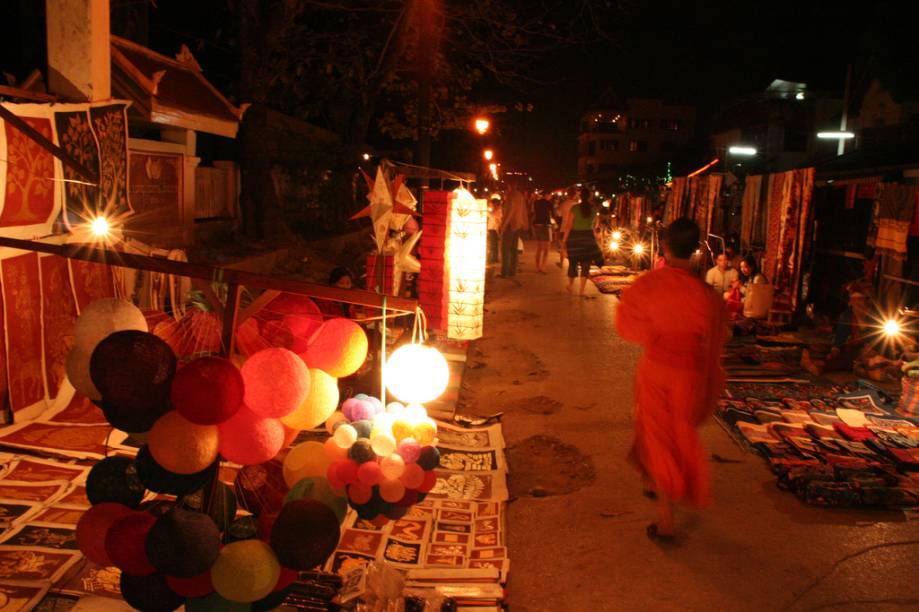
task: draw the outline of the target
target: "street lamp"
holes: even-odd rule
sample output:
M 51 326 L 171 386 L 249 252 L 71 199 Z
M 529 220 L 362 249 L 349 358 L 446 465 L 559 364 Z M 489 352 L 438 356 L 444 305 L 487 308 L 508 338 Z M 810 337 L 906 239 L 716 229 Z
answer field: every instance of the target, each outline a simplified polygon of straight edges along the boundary
M 817 133 L 817 139 L 836 140 L 846 140 L 854 138 L 855 136 L 854 132 L 844 131 L 822 131 Z
M 490 121 L 486 118 L 479 117 L 474 120 L 474 127 L 475 131 L 481 135 L 485 134 L 489 131 L 490 127 Z
M 493 159 L 494 155 L 494 151 L 491 149 L 485 149 L 483 152 L 483 156 L 486 161 L 490 161 Z
M 757 150 L 755 147 L 742 145 L 733 145 L 728 148 L 728 153 L 733 155 L 744 156 L 754 156 L 757 154 Z

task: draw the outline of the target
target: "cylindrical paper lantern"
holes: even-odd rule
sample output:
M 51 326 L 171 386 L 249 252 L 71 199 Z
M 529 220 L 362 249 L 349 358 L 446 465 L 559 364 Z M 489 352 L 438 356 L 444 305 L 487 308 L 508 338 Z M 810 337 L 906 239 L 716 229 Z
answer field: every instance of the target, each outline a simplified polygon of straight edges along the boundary
M 211 577 L 216 593 L 230 601 L 243 602 L 252 602 L 260 599 L 271 593 L 280 575 L 280 565 L 272 549 L 262 541 L 253 539 L 234 542 L 225 546 L 221 551 L 211 570 Z
M 163 574 L 182 577 L 191 577 L 200 574 L 212 566 L 218 555 L 220 544 L 220 533 L 213 520 L 209 517 L 201 513 L 175 508 L 158 519 L 148 533 L 146 547 L 147 556 L 155 568 Z
M 334 318 L 325 321 L 310 343 L 306 351 L 302 356 L 310 368 L 318 368 L 337 378 L 349 376 L 358 370 L 363 364 L 366 359 L 368 347 L 368 341 L 365 333 L 361 327 L 351 320 L 342 318 Z
M 313 368 L 310 371 L 311 381 L 309 394 L 304 402 L 295 410 L 281 419 L 285 425 L 298 429 L 311 429 L 321 424 L 333 414 L 338 404 L 339 394 L 337 379 L 319 369 Z
M 177 371 L 172 383 L 171 392 L 172 405 L 183 417 L 196 424 L 209 425 L 220 424 L 232 417 L 242 406 L 244 387 L 242 376 L 236 366 L 229 360 L 217 357 L 202 357 L 192 361 Z
M 245 465 L 255 465 L 272 459 L 281 449 L 285 436 L 284 427 L 278 419 L 263 417 L 243 408 L 227 421 L 218 425 L 219 437 L 219 454 L 229 461 Z
M 245 385 L 244 401 L 247 407 L 253 412 L 265 417 L 279 418 L 294 412 L 309 396 L 311 379 L 309 370 L 295 353 L 281 348 L 270 348 L 255 353 L 244 363 L 241 372 Z
M 210 425 L 195 425 L 173 410 L 159 418 L 150 431 L 148 442 L 149 449 L 153 457 L 160 466 L 177 474 L 193 474 L 206 468 L 217 459 L 218 447 L 218 427 Z
M 315 500 L 299 499 L 285 504 L 271 530 L 271 547 L 277 555 L 279 561 L 286 567 L 298 570 L 305 570 L 320 565 L 331 555 L 338 543 L 340 535 L 338 520 L 333 511 L 324 504 Z

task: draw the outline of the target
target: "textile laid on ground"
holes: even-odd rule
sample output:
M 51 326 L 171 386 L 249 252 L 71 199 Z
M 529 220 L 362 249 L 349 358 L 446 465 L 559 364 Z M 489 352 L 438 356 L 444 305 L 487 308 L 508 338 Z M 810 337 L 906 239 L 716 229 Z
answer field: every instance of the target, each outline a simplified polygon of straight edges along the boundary
M 638 278 L 639 274 L 635 273 L 625 266 L 621 265 L 604 265 L 598 268 L 594 267 L 591 268 L 589 277 L 599 291 L 606 294 L 617 294 L 624 288 L 629 286 Z
M 744 447 L 766 458 L 782 489 L 791 491 L 807 503 L 826 506 L 854 506 L 901 509 L 919 506 L 919 420 L 896 411 L 896 401 L 871 384 L 860 380 L 858 387 L 836 386 L 816 381 L 794 384 L 754 381 L 729 384 L 725 396 L 719 402 L 716 417 Z M 779 367 L 791 368 L 796 350 L 787 346 L 775 352 L 774 358 Z M 730 349 L 727 364 L 732 362 Z
M 510 564 L 505 541 L 505 507 L 508 497 L 503 437 L 500 425 L 468 429 L 438 422 L 438 433 L 441 458 L 435 487 L 424 501 L 412 507 L 404 517 L 379 527 L 361 519 L 351 510 L 344 522 L 339 546 L 325 566 L 326 571 L 345 573 L 378 559 L 409 572 L 409 579 L 420 570 L 438 570 L 428 576 L 436 580 L 438 588 L 469 585 L 469 570 L 490 570 L 479 574 L 477 579 L 483 599 L 493 600 L 496 589 L 506 581 Z M 477 599 L 473 593 L 467 592 L 465 599 Z
M 746 178 L 742 202 L 742 217 L 741 244 L 744 249 L 749 248 L 752 243 L 757 239 L 756 230 L 761 213 L 762 175 L 749 175 Z

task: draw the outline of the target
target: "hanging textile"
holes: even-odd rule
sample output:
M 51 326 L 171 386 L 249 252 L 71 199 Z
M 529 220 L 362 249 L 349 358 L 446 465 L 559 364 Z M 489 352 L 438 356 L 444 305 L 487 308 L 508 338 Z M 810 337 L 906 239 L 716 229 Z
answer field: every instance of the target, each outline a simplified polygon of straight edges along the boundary
M 686 189 L 687 178 L 683 177 L 675 177 L 672 182 L 672 186 L 667 201 L 667 208 L 665 222 L 668 225 L 676 219 L 682 216 L 682 203 Z
M 765 250 L 763 270 L 768 280 L 772 281 L 775 277 L 776 259 L 780 236 L 781 224 L 783 216 L 783 197 L 787 173 L 774 173 L 769 176 L 769 185 L 767 193 L 766 212 Z
M 875 248 L 888 251 L 894 258 L 904 259 L 907 252 L 907 242 L 916 200 L 916 186 L 891 183 L 879 184 L 877 201 L 878 219 L 878 229 L 875 241 Z
M 688 196 L 686 204 L 682 212 L 681 216 L 685 216 L 695 220 L 696 217 L 696 211 L 698 207 L 699 189 L 699 183 L 702 177 L 696 176 L 688 179 Z
M 69 155 L 78 160 L 87 168 L 98 172 L 100 156 L 98 142 L 92 129 L 87 108 L 82 110 L 59 112 L 54 113 L 56 129 L 59 135 L 60 145 Z M 62 173 L 65 180 L 64 189 L 64 218 L 68 227 L 72 227 L 83 219 L 88 218 L 98 207 L 98 186 L 88 184 L 86 179 L 66 165 L 62 165 Z
M 630 212 L 629 210 L 630 217 L 630 225 L 633 231 L 638 231 L 641 223 L 642 215 L 643 196 L 630 196 Z
M 16 237 L 30 238 L 37 234 L 50 233 L 50 229 L 58 210 L 59 184 L 55 173 L 59 165 L 48 151 L 10 123 L 0 120 L 0 159 L 5 161 L 0 166 L 0 227 L 4 227 L 4 235 Z M 21 105 L 3 104 L 5 108 L 15 114 L 49 141 L 54 141 L 54 128 L 50 119 L 50 107 L 36 104 Z M 15 228 L 22 231 L 11 231 L 7 228 Z
M 773 283 L 777 294 L 782 296 L 781 302 L 787 303 L 792 311 L 796 308 L 798 290 L 801 274 L 801 264 L 807 239 L 812 200 L 814 168 L 796 169 L 786 174 L 783 192 L 784 208 L 776 257 L 776 267 Z
M 746 177 L 742 201 L 742 213 L 741 246 L 744 251 L 749 250 L 754 241 L 754 230 L 756 223 L 761 213 L 761 207 L 762 175 L 751 175 Z
M 76 301 L 71 286 L 70 272 L 67 259 L 54 255 L 40 256 L 43 337 L 44 345 L 44 362 L 48 393 L 48 397 L 52 400 L 56 398 L 66 376 L 65 367 L 66 358 L 73 343 L 73 328 L 77 313 Z
M 723 181 L 723 174 L 713 174 L 708 175 L 707 186 L 707 190 L 704 195 L 704 206 L 706 211 L 704 221 L 704 225 L 699 226 L 706 235 L 712 231 L 712 222 L 714 211 L 718 208 L 720 201 L 720 193 Z

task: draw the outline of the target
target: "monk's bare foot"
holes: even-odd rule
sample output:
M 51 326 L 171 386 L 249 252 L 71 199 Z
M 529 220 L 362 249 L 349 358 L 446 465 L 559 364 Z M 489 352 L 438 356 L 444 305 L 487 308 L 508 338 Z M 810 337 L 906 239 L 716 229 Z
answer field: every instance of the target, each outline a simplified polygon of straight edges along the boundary
M 653 541 L 664 543 L 672 543 L 675 539 L 672 529 L 668 530 L 664 530 L 658 523 L 652 523 L 647 526 L 646 531 L 647 536 Z

